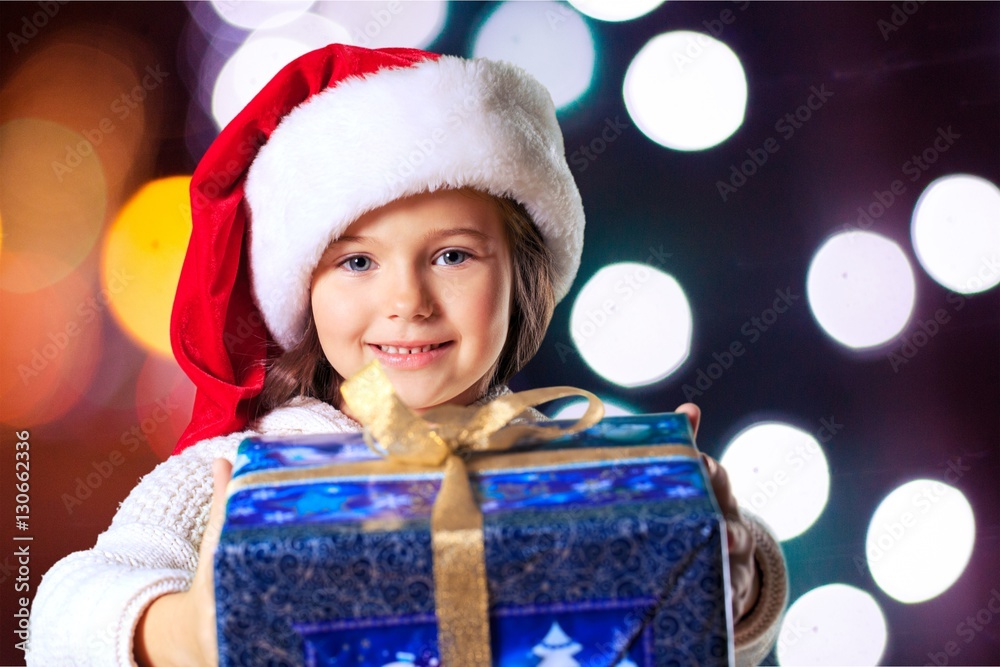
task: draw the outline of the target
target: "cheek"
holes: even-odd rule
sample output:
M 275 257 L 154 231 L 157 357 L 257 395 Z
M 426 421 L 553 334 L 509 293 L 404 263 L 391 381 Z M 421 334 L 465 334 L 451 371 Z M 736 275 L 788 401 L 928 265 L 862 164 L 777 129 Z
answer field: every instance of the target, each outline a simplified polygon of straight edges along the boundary
M 342 290 L 336 290 L 329 280 L 325 280 L 321 277 L 314 282 L 311 297 L 312 312 L 321 343 L 325 351 L 329 352 L 328 348 L 331 342 L 351 332 L 353 322 L 356 318 L 349 317 L 353 313 L 357 314 L 357 305 L 352 302 L 349 294 Z
M 491 284 L 489 292 L 477 302 L 482 306 L 479 317 L 485 328 L 484 336 L 490 347 L 494 348 L 498 356 L 506 340 L 509 326 L 512 298 L 512 290 L 508 276 Z

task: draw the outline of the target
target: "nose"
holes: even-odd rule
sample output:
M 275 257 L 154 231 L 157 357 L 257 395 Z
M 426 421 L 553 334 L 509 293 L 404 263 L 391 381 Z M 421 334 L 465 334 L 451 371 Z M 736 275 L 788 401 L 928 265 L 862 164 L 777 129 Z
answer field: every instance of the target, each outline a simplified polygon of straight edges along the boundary
M 389 311 L 389 317 L 412 321 L 430 318 L 434 311 L 434 301 L 427 278 L 418 268 L 411 267 L 400 271 L 389 279 L 387 306 Z

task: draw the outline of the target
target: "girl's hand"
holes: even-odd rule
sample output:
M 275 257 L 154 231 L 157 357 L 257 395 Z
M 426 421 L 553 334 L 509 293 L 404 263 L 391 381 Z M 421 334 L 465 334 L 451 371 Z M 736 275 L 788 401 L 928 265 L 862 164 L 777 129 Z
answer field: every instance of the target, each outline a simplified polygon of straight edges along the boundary
M 754 559 L 755 545 L 754 538 L 739 510 L 737 502 L 733 495 L 726 471 L 718 462 L 705 454 L 700 454 L 708 472 L 714 493 L 725 518 L 729 552 L 730 579 L 732 592 L 732 603 L 734 623 L 738 622 L 756 603 L 758 597 L 760 584 Z M 676 412 L 688 415 L 691 423 L 693 433 L 696 434 L 700 421 L 701 411 L 695 404 L 687 403 L 677 407 Z
M 153 601 L 138 622 L 134 639 L 134 651 L 136 660 L 141 667 L 184 665 L 215 667 L 218 663 L 218 655 L 214 589 L 214 556 L 224 520 L 225 508 L 225 490 L 232 473 L 232 466 L 226 459 L 216 459 L 212 469 L 214 481 L 212 506 L 200 549 L 198 564 L 191 587 L 187 591 L 165 595 Z

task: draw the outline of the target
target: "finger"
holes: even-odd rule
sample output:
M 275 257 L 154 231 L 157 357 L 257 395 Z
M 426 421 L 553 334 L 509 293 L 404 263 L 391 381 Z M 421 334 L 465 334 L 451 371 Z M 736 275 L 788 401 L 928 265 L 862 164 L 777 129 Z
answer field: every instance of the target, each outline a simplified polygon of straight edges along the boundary
M 733 494 L 730 482 L 725 468 L 711 457 L 705 454 L 700 454 L 708 470 L 714 494 L 727 523 L 727 530 L 731 552 L 740 553 L 752 553 L 754 546 L 753 536 L 746 524 L 738 503 Z
M 211 561 L 218 543 L 225 516 L 226 498 L 226 489 L 232 473 L 232 465 L 228 460 L 220 458 L 215 460 L 212 467 L 213 479 L 213 496 L 208 521 L 199 554 L 203 557 L 207 556 L 207 563 Z
M 742 521 L 726 520 L 727 534 L 729 538 L 729 550 L 730 576 L 733 595 L 732 599 L 734 618 L 739 619 L 752 607 L 757 598 L 758 584 L 756 580 L 756 568 L 754 564 L 755 541 L 752 533 Z
M 726 519 L 727 532 L 729 539 L 730 554 L 740 558 L 744 558 L 753 553 L 755 545 L 753 534 L 746 525 L 743 518 L 732 517 Z
M 733 493 L 726 469 L 709 455 L 701 454 L 717 501 L 725 519 L 729 556 L 731 586 L 733 594 L 732 599 L 734 618 L 738 619 L 752 607 L 757 597 L 756 569 L 754 564 L 755 542 L 753 534 L 745 522 Z
M 208 521 L 199 553 L 199 562 L 192 588 L 198 591 L 201 619 L 196 630 L 198 644 L 201 648 L 202 664 L 210 666 L 217 665 L 217 645 L 214 588 L 214 558 L 225 516 L 227 486 L 232 474 L 232 465 L 227 459 L 215 459 L 212 466 L 213 482 L 213 496 Z
M 214 461 L 212 466 L 213 480 L 213 499 L 210 513 L 209 526 L 213 530 L 217 537 L 221 530 L 224 521 L 226 501 L 226 490 L 232 474 L 232 465 L 227 459 L 219 458 Z
M 701 414 L 700 408 L 695 403 L 686 403 L 676 408 L 675 412 L 687 415 L 691 425 L 692 435 L 696 436 L 700 422 Z
M 231 478 L 233 465 L 227 459 L 221 458 L 217 458 L 213 463 L 212 471 L 213 475 L 214 489 L 213 500 L 220 498 L 224 499 L 227 486 Z
M 725 468 L 714 459 L 703 452 L 701 456 L 707 470 L 714 494 L 722 512 L 727 518 L 734 517 L 739 517 L 739 509 L 737 501 L 732 492 L 732 488 Z

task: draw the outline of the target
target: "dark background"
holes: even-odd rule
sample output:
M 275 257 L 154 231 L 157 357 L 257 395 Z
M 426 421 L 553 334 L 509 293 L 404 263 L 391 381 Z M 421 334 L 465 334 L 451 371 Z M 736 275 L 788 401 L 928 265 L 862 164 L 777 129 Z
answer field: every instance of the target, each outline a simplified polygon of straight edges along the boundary
M 870 591 L 886 614 L 889 639 L 884 664 L 925 664 L 951 640 L 962 648 L 949 664 L 1000 663 L 1000 615 L 965 644 L 955 626 L 984 607 L 1000 582 L 1000 302 L 997 289 L 967 297 L 964 307 L 911 361 L 895 370 L 887 359 L 898 343 L 863 355 L 851 354 L 822 333 L 805 304 L 805 275 L 814 250 L 899 177 L 902 163 L 931 144 L 939 128 L 952 128 L 960 137 L 871 228 L 899 243 L 913 263 L 917 286 L 916 307 L 906 333 L 947 305 L 947 290 L 930 279 L 915 260 L 909 234 L 910 215 L 921 190 L 938 176 L 962 172 L 1000 182 L 1000 5 L 993 3 L 759 3 L 670 3 L 642 18 L 619 25 L 590 20 L 599 59 L 592 88 L 574 108 L 560 113 L 568 154 L 599 136 L 607 118 L 629 120 L 619 91 L 629 60 L 648 39 L 668 29 L 699 30 L 729 8 L 737 18 L 719 37 L 742 59 L 750 86 L 746 120 L 733 136 L 711 150 L 683 154 L 658 147 L 630 125 L 586 170 L 576 172 L 588 219 L 584 261 L 574 289 L 558 310 L 540 353 L 513 383 L 514 389 L 567 384 L 585 387 L 644 411 L 670 411 L 685 400 L 681 388 L 735 340 L 742 340 L 741 326 L 771 304 L 776 288 L 804 296 L 697 401 L 705 412 L 699 439 L 702 449 L 716 455 L 745 426 L 768 417 L 814 431 L 830 417 L 844 427 L 825 447 L 832 475 L 829 504 L 812 529 L 784 543 L 791 579 L 791 601 L 818 585 L 841 582 Z M 14 432 L 30 428 L 32 451 L 32 591 L 52 562 L 74 550 L 91 547 L 133 484 L 162 458 L 164 452 L 139 448 L 70 515 L 59 496 L 114 448 L 136 419 L 133 410 L 80 407 L 49 423 L 13 423 L 1 415 L 2 465 L 0 579 L 4 609 L 0 623 L 0 664 L 23 664 L 13 648 L 12 593 L 12 467 Z M 610 261 L 645 261 L 660 246 L 671 254 L 663 268 L 685 287 L 696 321 L 691 357 L 679 371 L 653 386 L 627 390 L 603 381 L 570 352 L 569 304 L 585 280 Z M 978 525 L 974 551 L 964 574 L 942 595 L 920 604 L 904 605 L 883 594 L 856 558 L 863 555 L 867 521 L 887 491 L 918 476 L 944 480 L 949 461 L 960 455 L 970 468 L 955 485 L 971 501 Z M 182 31 L 190 16 L 184 3 L 68 3 L 16 54 L 6 35 L 39 10 L 38 3 L 0 2 L 0 87 L 49 43 L 67 36 L 96 44 L 143 44 L 143 56 L 173 72 L 188 66 L 178 58 Z M 188 146 L 205 146 L 215 130 L 207 116 L 188 117 L 191 92 L 177 75 L 149 98 L 160 118 L 146 168 L 125 179 L 133 190 L 149 178 L 191 173 L 197 161 Z M 740 190 L 723 203 L 715 183 L 772 135 L 776 120 L 803 103 L 812 86 L 824 86 L 834 95 Z M 487 15 L 492 3 L 452 3 L 444 32 L 429 50 L 470 56 L 472 31 Z M 99 364 L 121 367 L 114 395 L 129 395 L 144 355 L 104 314 L 106 335 Z M 877 25 L 904 4 L 917 8 L 904 25 L 885 38 Z M 3 97 L 0 118 L 10 121 L 14 99 Z M 19 317 L 0 302 L 3 318 Z

